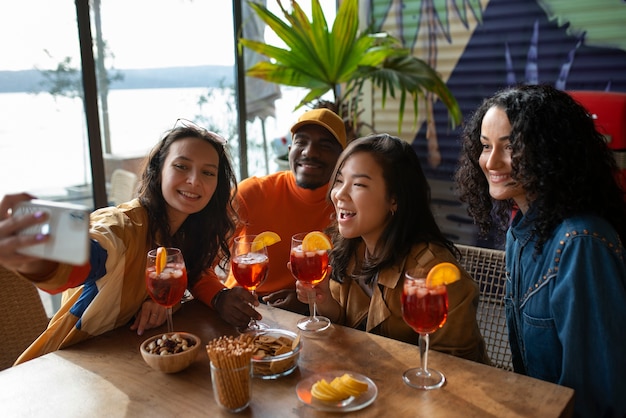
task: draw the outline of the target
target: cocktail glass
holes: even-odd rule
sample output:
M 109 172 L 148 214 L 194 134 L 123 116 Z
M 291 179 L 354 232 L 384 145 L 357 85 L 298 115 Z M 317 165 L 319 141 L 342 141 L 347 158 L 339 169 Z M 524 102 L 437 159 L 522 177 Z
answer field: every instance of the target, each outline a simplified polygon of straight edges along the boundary
M 425 278 L 429 270 L 417 268 L 405 274 L 402 298 L 402 312 L 404 321 L 419 335 L 419 343 L 421 366 L 416 368 L 412 368 L 404 372 L 403 379 L 406 384 L 415 388 L 427 390 L 440 388 L 445 382 L 445 376 L 439 371 L 428 367 L 429 335 L 444 325 L 446 321 L 448 312 L 448 297 L 446 285 L 441 285 L 431 288 L 427 287 Z
M 256 290 L 266 279 L 269 269 L 269 260 L 266 246 L 253 246 L 255 235 L 243 235 L 235 238 L 234 245 L 233 257 L 231 261 L 231 268 L 233 275 L 238 283 L 250 292 L 253 296 L 257 297 Z M 248 332 L 263 329 L 269 329 L 268 325 L 251 318 L 247 327 L 241 331 Z
M 310 287 L 307 291 L 307 295 L 309 306 L 310 316 L 299 320 L 297 324 L 298 328 L 304 331 L 311 332 L 317 332 L 325 330 L 330 326 L 331 322 L 327 317 L 316 315 L 315 291 L 314 286 L 323 280 L 326 276 L 328 272 L 329 256 L 327 250 L 310 251 L 306 252 L 302 250 L 302 242 L 307 233 L 294 234 L 291 241 L 290 260 L 291 269 L 292 273 L 296 279 L 306 284 Z
M 181 251 L 176 248 L 165 248 L 166 254 L 165 266 L 157 266 L 157 249 L 150 250 L 147 255 L 146 276 L 146 280 L 147 290 L 152 299 L 158 304 L 166 308 L 168 332 L 173 332 L 172 307 L 181 300 L 187 287 L 187 273 L 183 256 Z

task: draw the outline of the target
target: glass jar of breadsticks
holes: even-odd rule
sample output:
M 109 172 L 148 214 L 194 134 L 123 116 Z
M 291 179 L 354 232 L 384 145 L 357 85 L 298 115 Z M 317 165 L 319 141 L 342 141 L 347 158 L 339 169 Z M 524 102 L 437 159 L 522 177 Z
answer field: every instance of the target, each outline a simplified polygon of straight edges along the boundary
M 223 336 L 211 341 L 206 347 L 210 362 L 211 376 L 214 398 L 219 405 L 231 412 L 239 412 L 248 407 L 251 397 L 251 358 L 253 351 L 250 339 L 243 335 L 237 338 L 230 336 Z

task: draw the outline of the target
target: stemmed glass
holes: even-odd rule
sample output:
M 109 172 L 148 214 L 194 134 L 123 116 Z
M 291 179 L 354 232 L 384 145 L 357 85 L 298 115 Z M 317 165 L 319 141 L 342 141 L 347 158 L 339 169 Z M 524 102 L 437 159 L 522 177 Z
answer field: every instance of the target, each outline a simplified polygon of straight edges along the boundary
M 187 273 L 182 253 L 178 248 L 167 248 L 161 247 L 149 251 L 147 255 L 146 276 L 146 280 L 147 290 L 153 300 L 160 305 L 166 307 L 168 332 L 173 332 L 172 307 L 179 302 L 184 294 L 187 287 Z
M 429 271 L 419 267 L 405 274 L 402 298 L 402 312 L 404 320 L 415 332 L 419 333 L 419 343 L 421 367 L 410 369 L 404 372 L 403 379 L 406 384 L 415 388 L 428 390 L 440 388 L 445 382 L 445 376 L 439 371 L 427 368 L 429 344 L 429 334 L 442 327 L 446 322 L 448 311 L 448 297 L 446 285 L 441 285 L 431 288 L 427 287 L 425 278 Z
M 296 279 L 308 285 L 307 295 L 309 306 L 310 316 L 299 320 L 297 324 L 298 328 L 304 331 L 311 332 L 317 332 L 325 330 L 330 326 L 331 322 L 327 317 L 316 315 L 315 291 L 314 286 L 326 278 L 328 271 L 329 258 L 327 250 L 321 250 L 309 252 L 302 251 L 302 242 L 307 233 L 300 233 L 294 235 L 291 240 L 290 261 L 291 271 Z
M 267 276 L 269 269 L 269 260 L 266 247 L 261 245 L 253 244 L 255 235 L 244 235 L 235 237 L 233 257 L 231 261 L 231 267 L 233 275 L 238 283 L 252 294 L 256 298 L 256 289 L 263 283 Z M 257 321 L 251 317 L 249 324 L 243 331 L 247 332 L 270 328 L 267 324 Z

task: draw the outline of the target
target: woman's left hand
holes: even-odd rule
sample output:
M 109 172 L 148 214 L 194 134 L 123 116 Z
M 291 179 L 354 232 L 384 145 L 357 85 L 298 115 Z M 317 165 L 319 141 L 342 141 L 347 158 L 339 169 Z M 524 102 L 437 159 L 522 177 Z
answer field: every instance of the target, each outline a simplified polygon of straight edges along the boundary
M 330 295 L 329 279 L 332 267 L 328 265 L 326 274 L 324 279 L 313 286 L 296 279 L 296 292 L 298 300 L 303 303 L 308 303 L 308 294 L 313 291 L 315 294 L 316 303 L 323 304 L 327 300 L 332 298 L 331 293 Z M 291 263 L 287 262 L 287 267 L 291 272 Z
M 263 301 L 269 306 L 275 307 L 306 315 L 308 311 L 308 303 L 299 302 L 296 291 L 293 289 L 282 289 L 272 293 L 263 297 Z
M 167 319 L 166 312 L 166 308 L 159 305 L 150 299 L 144 301 L 140 310 L 135 317 L 135 320 L 129 329 L 136 330 L 138 335 L 143 335 L 145 330 L 158 327 L 165 323 Z
M 21 215 L 13 215 L 13 210 L 18 203 L 28 201 L 35 197 L 26 193 L 15 194 L 5 195 L 0 201 L 0 264 L 11 270 L 16 270 L 34 276 L 44 276 L 51 272 L 56 265 L 55 263 L 32 256 L 22 255 L 16 251 L 21 248 L 45 242 L 51 238 L 47 235 L 39 234 L 32 234 L 20 235 L 19 233 L 33 226 L 47 221 L 50 216 L 43 211 L 38 211 L 34 213 L 29 213 Z

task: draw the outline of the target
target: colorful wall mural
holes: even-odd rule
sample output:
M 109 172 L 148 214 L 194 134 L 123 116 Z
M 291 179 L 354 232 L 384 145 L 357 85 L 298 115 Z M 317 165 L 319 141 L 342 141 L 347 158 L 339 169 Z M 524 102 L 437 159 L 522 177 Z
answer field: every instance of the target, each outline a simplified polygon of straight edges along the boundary
M 440 72 L 458 101 L 464 116 L 468 116 L 484 98 L 504 87 L 518 83 L 548 83 L 564 90 L 590 90 L 626 92 L 626 1 L 620 0 L 370 0 L 371 21 L 378 27 L 397 36 L 420 57 Z M 445 108 L 435 101 L 431 111 L 435 121 L 437 146 L 440 154 L 436 159 L 432 157 L 431 133 L 427 133 L 427 124 L 423 124 L 415 134 L 413 142 L 429 179 L 445 183 L 451 181 L 458 160 L 460 127 L 451 130 Z M 440 63 L 454 61 L 448 69 Z M 455 199 L 447 186 L 448 199 Z M 454 21 L 460 22 L 461 28 L 455 28 Z

